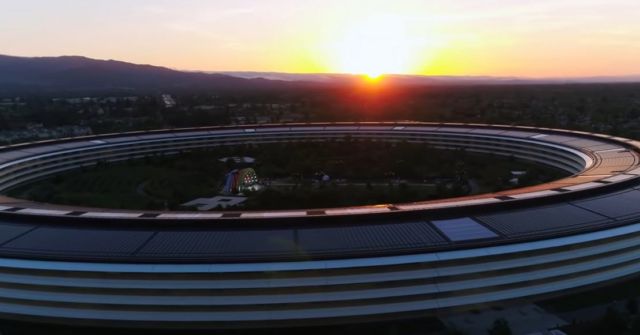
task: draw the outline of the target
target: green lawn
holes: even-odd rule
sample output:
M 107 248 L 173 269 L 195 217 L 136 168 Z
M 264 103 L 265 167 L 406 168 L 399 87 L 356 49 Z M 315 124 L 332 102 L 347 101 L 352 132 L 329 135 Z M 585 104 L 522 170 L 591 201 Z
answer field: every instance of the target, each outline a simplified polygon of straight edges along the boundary
M 9 195 L 43 202 L 129 209 L 152 209 L 177 208 L 179 204 L 198 197 L 215 195 L 223 177 L 222 166 L 218 166 L 219 171 L 214 173 L 217 163 L 203 157 L 183 156 L 184 157 L 162 158 L 99 166 L 56 176 L 51 178 L 17 188 L 11 191 Z M 213 169 L 202 169 L 207 162 L 213 164 Z
M 199 197 L 213 197 L 220 191 L 226 173 L 237 166 L 220 162 L 218 158 L 230 156 L 252 156 L 258 161 L 253 166 L 260 178 L 274 181 L 274 186 L 251 196 L 243 206 L 247 209 L 280 209 L 326 207 L 408 202 L 464 195 L 469 192 L 466 179 L 474 179 L 477 192 L 490 192 L 512 187 L 508 182 L 510 170 L 525 170 L 529 172 L 525 185 L 560 178 L 565 174 L 556 170 L 507 158 L 432 149 L 422 144 L 394 144 L 370 142 L 341 143 L 304 143 L 230 147 L 182 154 L 170 157 L 153 157 L 121 163 L 105 164 L 59 175 L 11 190 L 8 195 L 42 202 L 128 209 L 182 209 L 181 204 Z M 332 176 L 329 183 L 313 183 L 313 177 L 318 171 Z

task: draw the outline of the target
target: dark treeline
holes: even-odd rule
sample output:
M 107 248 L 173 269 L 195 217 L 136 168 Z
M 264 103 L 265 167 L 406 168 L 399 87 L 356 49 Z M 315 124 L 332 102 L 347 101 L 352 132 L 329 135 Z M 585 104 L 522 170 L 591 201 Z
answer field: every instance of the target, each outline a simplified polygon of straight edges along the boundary
M 146 129 L 205 126 L 229 124 L 290 122 L 411 120 L 419 121 L 484 123 L 554 127 L 606 133 L 640 139 L 640 84 L 526 85 L 476 86 L 390 86 L 382 82 L 375 84 L 362 83 L 345 85 L 307 85 L 295 89 L 259 91 L 221 92 L 203 90 L 167 92 L 175 97 L 176 105 L 166 108 L 162 103 L 160 94 L 133 95 L 135 99 L 118 99 L 132 94 L 110 92 L 92 95 L 84 102 L 54 95 L 29 95 L 0 99 L 0 133 L 23 130 L 35 124 L 40 127 L 84 126 L 94 134 Z M 5 138 L 4 142 L 17 142 Z

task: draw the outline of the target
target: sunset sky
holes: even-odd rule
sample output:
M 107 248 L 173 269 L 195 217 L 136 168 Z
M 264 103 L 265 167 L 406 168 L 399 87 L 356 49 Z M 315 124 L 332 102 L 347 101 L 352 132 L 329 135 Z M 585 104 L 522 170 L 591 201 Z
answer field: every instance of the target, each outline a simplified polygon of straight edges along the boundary
M 27 56 L 81 55 L 90 57 L 160 65 L 183 70 L 230 71 L 329 72 L 364 73 L 368 74 L 393 73 L 440 75 L 478 75 L 544 77 L 563 77 L 640 74 L 640 0 L 400 0 L 396 1 L 358 0 L 138 0 L 0 0 L 0 54 Z

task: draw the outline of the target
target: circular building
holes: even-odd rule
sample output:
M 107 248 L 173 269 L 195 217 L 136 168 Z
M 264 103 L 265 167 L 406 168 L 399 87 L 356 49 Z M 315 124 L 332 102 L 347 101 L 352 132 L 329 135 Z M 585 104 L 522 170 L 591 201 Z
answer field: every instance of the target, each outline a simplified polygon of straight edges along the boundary
M 553 295 L 635 275 L 640 271 L 640 142 L 604 135 L 554 129 L 468 124 L 399 123 L 374 123 L 280 124 L 275 125 L 182 129 L 107 135 L 23 144 L 0 148 L 0 191 L 50 175 L 104 161 L 116 161 L 214 146 L 293 141 L 326 141 L 365 140 L 428 143 L 430 147 L 502 155 L 549 165 L 571 173 L 570 177 L 538 185 L 489 194 L 421 202 L 306 210 L 209 212 L 128 211 L 116 209 L 71 207 L 0 197 L 0 318 L 9 319 L 102 326 L 163 327 L 260 327 L 325 324 L 409 317 L 484 304 Z

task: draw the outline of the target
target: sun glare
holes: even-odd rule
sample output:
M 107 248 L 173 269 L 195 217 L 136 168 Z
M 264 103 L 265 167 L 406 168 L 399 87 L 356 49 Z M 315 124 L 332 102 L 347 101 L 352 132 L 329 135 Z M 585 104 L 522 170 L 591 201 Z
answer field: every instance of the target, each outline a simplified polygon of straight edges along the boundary
M 364 74 L 369 81 L 377 81 L 382 75 L 382 73 L 374 72 L 372 71 L 368 73 L 364 73 Z
M 375 79 L 384 74 L 400 74 L 411 73 L 418 66 L 415 61 L 422 51 L 420 43 L 411 37 L 405 25 L 401 19 L 390 17 L 371 17 L 362 21 L 349 23 L 334 39 L 329 45 L 328 55 L 331 60 L 331 68 L 339 72 L 365 75 L 370 79 Z

